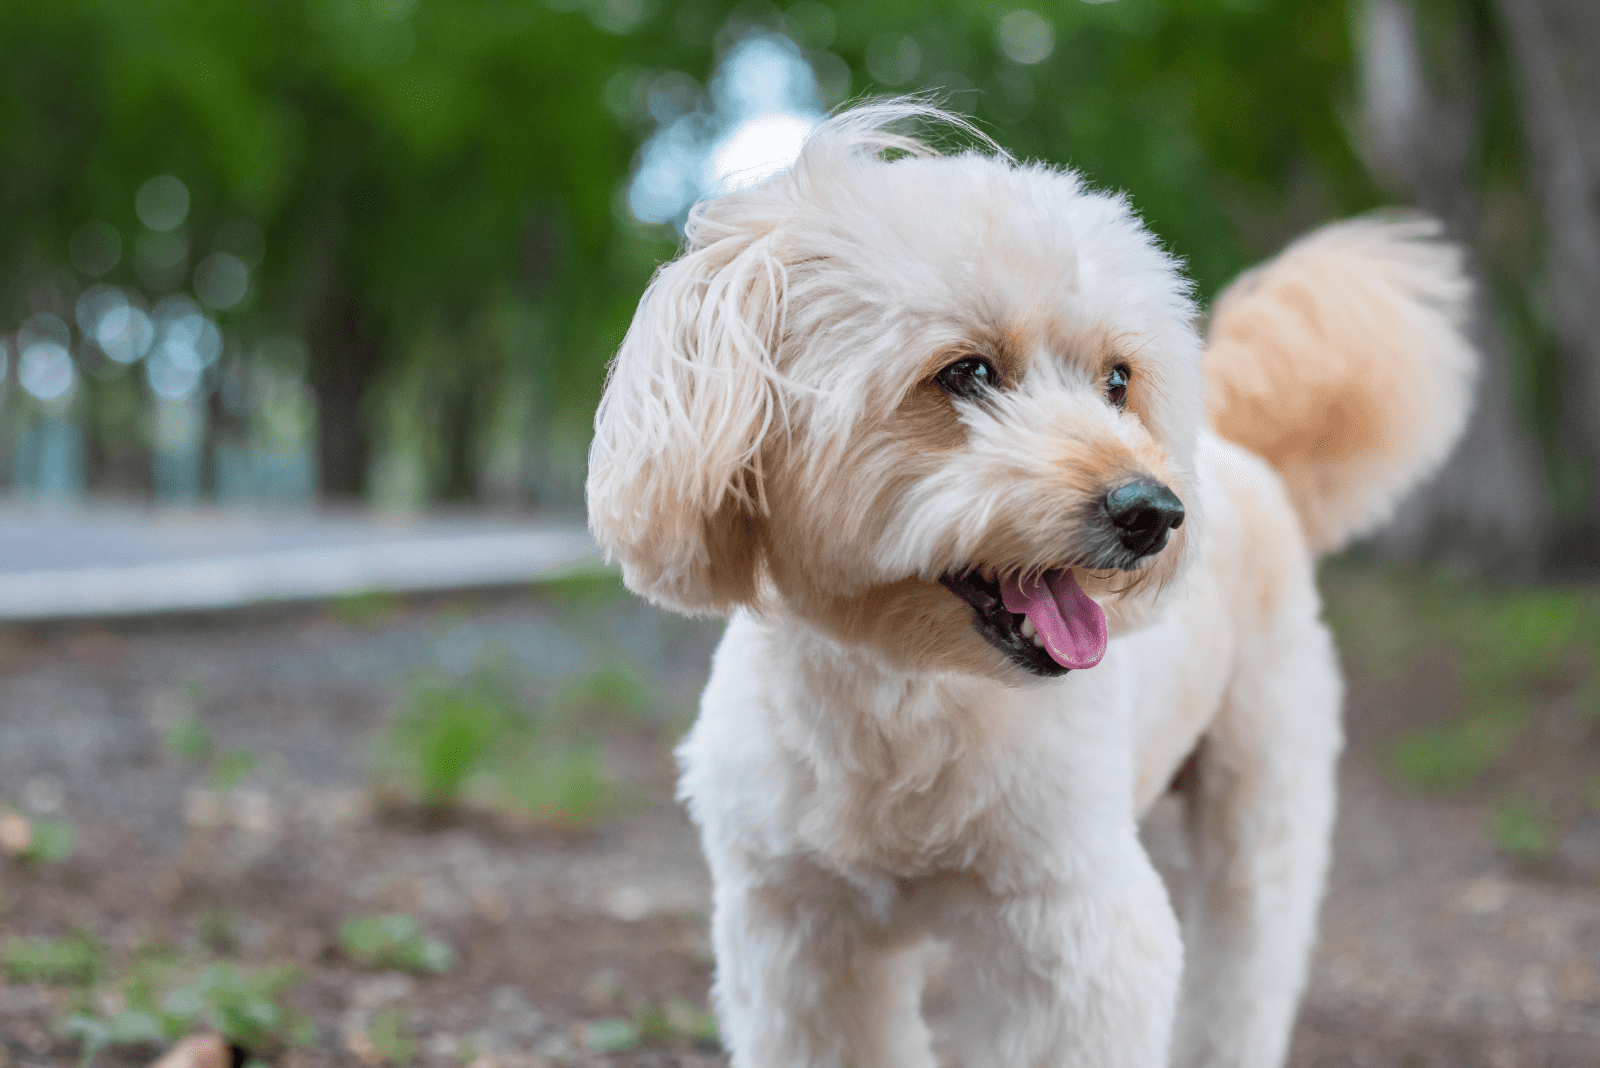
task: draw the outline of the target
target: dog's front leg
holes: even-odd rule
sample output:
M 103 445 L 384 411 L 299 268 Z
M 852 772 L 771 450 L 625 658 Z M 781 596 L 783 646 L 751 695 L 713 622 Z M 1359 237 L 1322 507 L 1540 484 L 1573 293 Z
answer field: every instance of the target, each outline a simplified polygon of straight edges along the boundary
M 961 914 L 955 931 L 950 978 L 959 1006 L 949 1028 L 949 1048 L 962 1068 L 1165 1068 L 1182 959 L 1177 920 L 1160 879 L 1130 827 L 1122 832 L 1102 827 L 1096 855 L 1072 858 L 1066 877 L 1020 892 L 994 892 L 975 898 Z
M 1301 624 L 1278 628 L 1247 643 L 1221 712 L 1196 753 L 1194 772 L 1185 788 L 1191 861 L 1184 913 L 1186 960 L 1183 992 L 1174 1042 L 1173 1068 L 1278 1068 L 1284 1061 L 1313 943 L 1334 814 L 1334 773 L 1341 740 L 1338 720 L 1341 686 L 1327 634 L 1308 609 Z
M 716 866 L 713 929 L 717 968 L 713 994 L 733 1068 L 933 1068 L 929 1036 L 918 1009 L 922 983 L 920 956 L 909 943 L 891 937 L 856 890 L 820 873 L 763 883 L 725 864 Z

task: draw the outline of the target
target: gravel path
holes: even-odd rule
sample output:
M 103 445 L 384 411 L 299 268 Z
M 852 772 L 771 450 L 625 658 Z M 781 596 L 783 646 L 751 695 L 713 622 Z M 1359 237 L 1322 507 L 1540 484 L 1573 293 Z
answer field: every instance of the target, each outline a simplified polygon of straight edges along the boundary
M 613 1054 L 592 1051 L 599 1022 L 682 1001 L 702 1007 L 710 971 L 704 925 L 709 887 L 691 827 L 671 798 L 669 743 L 693 706 L 719 626 L 662 616 L 623 598 L 590 603 L 519 590 L 493 594 L 414 597 L 372 613 L 334 605 L 0 630 L 0 803 L 73 821 L 81 839 L 72 859 L 37 868 L 0 858 L 0 940 L 89 929 L 115 957 L 158 939 L 194 949 L 224 912 L 232 926 L 230 953 L 243 964 L 292 963 L 305 978 L 288 1001 L 318 1021 L 318 1043 L 284 1058 L 297 1067 L 381 1062 L 365 1037 L 381 1012 L 403 1009 L 418 1063 L 520 1068 L 560 1063 L 720 1065 L 719 1055 L 671 1037 Z M 1415 702 L 1429 681 L 1423 675 L 1353 686 L 1336 857 L 1312 985 L 1295 1043 L 1294 1068 L 1546 1068 L 1600 1064 L 1600 891 L 1594 878 L 1520 869 L 1496 853 L 1484 832 L 1481 805 L 1413 797 L 1378 774 L 1372 754 L 1399 702 Z M 373 808 L 367 784 L 371 741 L 418 675 L 461 679 L 487 657 L 510 668 L 527 694 L 549 693 L 619 656 L 652 679 L 651 709 L 608 734 L 604 758 L 628 803 L 596 828 L 557 830 L 478 817 L 435 824 Z M 459 964 L 440 976 L 363 971 L 337 952 L 337 926 L 352 915 L 403 910 L 456 948 Z M 0 1068 L 75 1064 L 76 1046 L 52 1032 L 69 999 L 55 987 L 0 986 Z M 221 747 L 250 750 L 256 767 L 233 791 L 208 790 L 205 774 L 167 752 L 162 731 L 197 711 Z M 1146 828 L 1154 852 L 1178 866 L 1174 804 L 1163 803 Z M 103 1053 L 99 1065 L 145 1062 L 153 1049 Z

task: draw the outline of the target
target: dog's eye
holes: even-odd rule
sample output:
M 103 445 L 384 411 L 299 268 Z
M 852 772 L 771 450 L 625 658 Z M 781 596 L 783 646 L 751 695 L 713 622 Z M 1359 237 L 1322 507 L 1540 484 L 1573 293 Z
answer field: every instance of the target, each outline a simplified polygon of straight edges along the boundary
M 968 356 L 954 362 L 942 369 L 934 378 L 935 384 L 953 396 L 964 399 L 975 399 L 999 384 L 999 374 L 990 362 L 982 357 Z
M 1117 364 L 1107 377 L 1106 393 L 1108 400 L 1119 410 L 1125 406 L 1127 395 L 1127 389 L 1131 372 L 1127 365 Z

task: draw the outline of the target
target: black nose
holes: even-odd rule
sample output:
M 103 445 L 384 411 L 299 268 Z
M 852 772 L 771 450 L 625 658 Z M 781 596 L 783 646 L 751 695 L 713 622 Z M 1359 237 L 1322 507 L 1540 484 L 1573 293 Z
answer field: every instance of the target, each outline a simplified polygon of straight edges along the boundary
M 1144 557 L 1165 547 L 1169 531 L 1181 525 L 1184 518 L 1184 507 L 1178 497 L 1162 483 L 1151 479 L 1139 479 L 1115 487 L 1106 494 L 1104 501 L 1108 516 L 1117 529 L 1121 544 L 1137 557 Z

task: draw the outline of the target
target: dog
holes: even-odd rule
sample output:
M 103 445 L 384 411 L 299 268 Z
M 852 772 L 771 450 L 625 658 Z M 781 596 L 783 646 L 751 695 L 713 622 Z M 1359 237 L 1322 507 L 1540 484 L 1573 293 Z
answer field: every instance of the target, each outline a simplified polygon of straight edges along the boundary
M 948 946 L 949 1017 L 936 1048 L 942 1062 L 982 1068 L 1280 1066 L 1306 976 L 1334 819 L 1342 682 L 1313 581 L 1316 557 L 1377 526 L 1446 456 L 1468 416 L 1476 359 L 1461 327 L 1470 291 L 1457 254 L 1424 218 L 1361 218 L 1320 229 L 1237 281 L 1216 303 L 1202 344 L 1190 284 L 1122 197 L 1092 190 L 1072 171 L 1015 161 L 991 143 L 943 155 L 901 130 L 907 122 L 971 128 L 915 100 L 860 105 L 819 125 L 790 169 L 693 209 L 682 255 L 655 273 L 612 365 L 597 417 L 586 490 L 591 530 L 634 592 L 679 613 L 730 615 L 695 724 L 680 746 L 681 796 L 699 827 L 714 884 L 715 1007 L 736 1068 L 924 1068 L 936 1059 L 919 1003 L 928 942 Z M 1141 816 L 1169 787 L 1182 792 L 1191 861 L 1176 909 L 1137 835 Z

